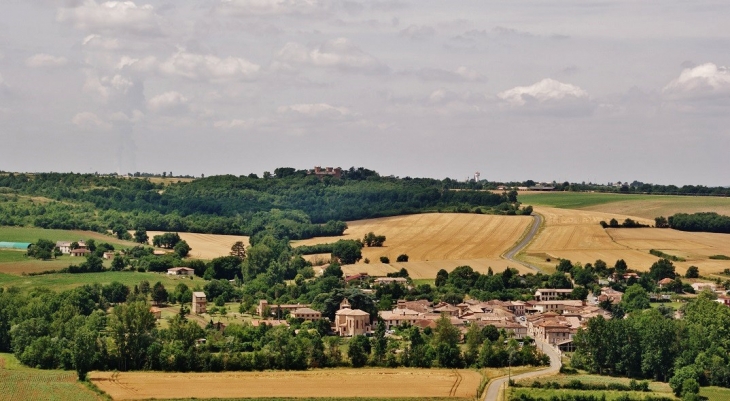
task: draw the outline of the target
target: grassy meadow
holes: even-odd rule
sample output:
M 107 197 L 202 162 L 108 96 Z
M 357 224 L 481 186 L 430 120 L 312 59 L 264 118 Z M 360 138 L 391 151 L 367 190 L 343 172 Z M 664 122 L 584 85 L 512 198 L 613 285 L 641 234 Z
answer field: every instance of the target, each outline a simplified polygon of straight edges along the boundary
M 174 278 L 163 273 L 143 272 L 145 273 L 124 271 L 122 272 L 109 272 L 74 274 L 52 274 L 33 276 L 22 276 L 0 273 L 0 287 L 16 287 L 23 291 L 28 291 L 37 288 L 49 288 L 58 291 L 66 290 L 78 287 L 87 284 L 98 283 L 104 285 L 117 281 L 128 286 L 133 287 L 143 280 L 149 281 L 152 285 L 159 281 L 165 286 L 168 291 L 173 290 L 178 283 L 182 282 L 186 284 L 191 288 L 198 284 L 204 285 L 204 280 L 200 278 L 196 278 L 192 280 L 185 278 Z

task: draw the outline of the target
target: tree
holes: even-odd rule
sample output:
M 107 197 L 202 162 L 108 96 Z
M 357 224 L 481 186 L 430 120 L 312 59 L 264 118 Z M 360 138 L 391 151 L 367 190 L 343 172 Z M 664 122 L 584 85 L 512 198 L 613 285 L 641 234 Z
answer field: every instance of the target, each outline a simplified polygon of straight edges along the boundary
M 116 254 L 112 261 L 111 266 L 111 270 L 114 271 L 120 271 L 124 269 L 126 265 L 124 257 L 117 255 Z
M 609 227 L 615 228 L 620 226 L 619 225 L 618 221 L 614 218 L 612 218 L 609 222 Z
M 133 303 L 119 305 L 114 308 L 109 319 L 109 332 L 114 342 L 119 363 L 118 369 L 123 371 L 140 369 L 145 365 L 147 349 L 153 340 L 152 331 L 155 327 L 155 319 L 145 302 L 131 302 Z
M 614 266 L 615 272 L 620 275 L 621 275 L 625 274 L 628 269 L 628 267 L 626 263 L 623 259 L 618 259 L 620 260 L 617 260 Z
M 699 276 L 699 268 L 696 266 L 690 266 L 686 272 L 685 277 L 688 278 L 698 278 Z
M 375 333 L 373 339 L 373 356 L 374 362 L 378 365 L 382 364 L 385 358 L 387 347 L 388 342 L 385 336 L 386 331 L 385 324 L 383 320 L 379 319 L 376 325 Z
M 236 241 L 231 248 L 230 256 L 232 256 L 236 257 L 240 260 L 242 261 L 245 259 L 246 253 L 245 246 L 243 242 L 241 241 Z
M 557 271 L 562 272 L 570 272 L 573 268 L 574 267 L 571 261 L 566 259 L 561 259 L 559 263 L 556 268 Z
M 185 240 L 180 240 L 174 247 L 174 251 L 180 258 L 184 258 L 187 257 L 191 249 L 191 248 L 187 243 Z
M 354 264 L 362 258 L 361 247 L 356 241 L 348 240 L 338 240 L 333 246 L 331 254 L 333 258 L 339 259 L 340 263 L 345 264 Z
M 147 244 L 149 239 L 149 237 L 147 233 L 147 230 L 143 227 L 139 227 L 135 230 L 134 237 L 134 241 L 141 244 Z
M 167 232 L 161 235 L 155 235 L 152 241 L 154 246 L 159 247 L 170 249 L 173 249 L 177 243 L 181 241 L 181 239 L 178 233 Z
M 167 302 L 168 296 L 167 291 L 164 286 L 161 282 L 157 282 L 152 289 L 152 299 L 155 304 L 159 305 L 159 304 Z
M 389 258 L 386 256 L 380 256 L 379 261 L 380 259 L 380 262 L 385 264 L 389 264 L 390 262 Z
M 87 374 L 94 364 L 96 355 L 96 346 L 97 336 L 85 326 L 75 332 L 72 354 L 73 360 L 73 366 L 77 373 L 78 380 L 85 381 Z
M 126 301 L 128 296 L 130 292 L 130 288 L 119 282 L 115 281 L 107 285 L 102 288 L 102 294 L 107 301 L 111 303 L 122 303 Z
M 658 228 L 668 228 L 669 226 L 668 220 L 665 217 L 661 216 L 655 218 L 655 227 Z
M 44 239 L 40 239 L 35 243 L 30 246 L 27 252 L 28 256 L 38 259 L 46 260 L 51 258 L 54 254 L 55 244 L 49 240 Z
M 398 262 L 408 262 L 409 257 L 408 256 L 407 254 L 402 254 L 398 256 L 396 260 Z
M 657 281 L 667 278 L 673 279 L 676 277 L 675 268 L 672 262 L 665 258 L 663 258 L 651 265 L 648 275 L 652 280 Z
M 435 286 L 437 287 L 441 287 L 446 284 L 447 280 L 448 280 L 449 274 L 445 269 L 440 269 L 437 273 L 435 281 Z
M 358 368 L 363 366 L 367 363 L 368 357 L 371 351 L 370 342 L 368 338 L 362 335 L 359 335 L 352 337 L 349 343 L 348 350 L 348 356 L 350 359 L 353 367 Z
M 649 296 L 645 289 L 640 284 L 634 284 L 627 288 L 625 293 L 622 297 L 621 304 L 624 310 L 627 312 L 638 310 L 648 309 L 650 306 L 650 301 Z
M 363 241 L 364 244 L 369 247 L 382 247 L 386 239 L 386 237 L 381 235 L 376 235 L 372 232 L 369 232 L 364 236 Z

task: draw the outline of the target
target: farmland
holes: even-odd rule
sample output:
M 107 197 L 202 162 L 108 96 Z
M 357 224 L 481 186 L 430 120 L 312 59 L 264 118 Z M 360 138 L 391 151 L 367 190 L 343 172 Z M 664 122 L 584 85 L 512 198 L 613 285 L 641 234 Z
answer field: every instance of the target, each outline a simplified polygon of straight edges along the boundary
M 131 246 L 137 245 L 132 242 L 120 240 L 114 237 L 91 231 L 46 229 L 33 227 L 16 227 L 0 226 L 0 241 L 17 242 L 35 242 L 39 239 L 47 239 L 54 242 L 59 241 L 72 241 L 92 239 L 98 242 L 106 242 L 114 245 Z
M 24 291 L 42 287 L 51 288 L 57 291 L 61 291 L 78 287 L 87 284 L 91 284 L 98 283 L 104 285 L 117 281 L 128 286 L 133 287 L 141 281 L 146 280 L 153 284 L 159 281 L 170 291 L 181 281 L 192 287 L 196 284 L 204 285 L 202 279 L 198 278 L 191 280 L 189 279 L 177 278 L 160 273 L 148 273 L 130 272 L 110 272 L 75 274 L 52 274 L 33 276 L 22 276 L 0 273 L 0 287 L 16 287 Z
M 102 399 L 97 395 L 76 381 L 76 372 L 49 370 L 42 370 L 23 367 L 11 354 L 0 354 L 0 399 L 5 400 L 55 400 L 62 401 L 69 400 L 89 401 Z
M 361 239 L 366 233 L 371 232 L 388 237 L 384 247 L 367 247 L 362 249 L 363 257 L 370 260 L 370 264 L 361 263 L 343 267 L 345 273 L 367 272 L 371 274 L 382 274 L 406 267 L 413 278 L 433 278 L 438 270 L 443 268 L 449 270 L 461 265 L 469 265 L 479 272 L 486 272 L 490 266 L 497 272 L 507 267 L 507 261 L 499 257 L 518 241 L 533 220 L 529 217 L 442 213 L 422 214 L 371 219 L 348 222 L 348 228 L 342 237 L 323 237 L 293 242 L 291 246 L 308 245 L 333 242 L 339 239 Z M 410 262 L 400 264 L 394 262 L 399 254 L 407 254 Z M 377 263 L 382 255 L 388 257 L 392 263 L 388 264 Z
M 650 219 L 660 216 L 668 216 L 679 213 L 714 212 L 721 214 L 730 215 L 730 198 L 726 197 L 692 196 L 645 195 L 637 194 L 593 193 L 571 192 L 554 192 L 550 193 L 520 192 L 519 199 L 522 203 L 537 206 L 546 206 L 570 209 L 578 209 L 640 217 Z
M 231 398 L 275 397 L 324 397 L 341 398 L 365 396 L 375 398 L 440 397 L 473 398 L 482 378 L 477 370 L 413 369 L 386 369 L 374 368 L 370 369 L 350 369 L 316 370 L 297 372 L 239 372 L 217 373 L 97 372 L 91 374 L 91 381 L 114 399 L 185 398 L 208 398 L 212 397 Z
M 208 260 L 223 256 L 228 256 L 231 250 L 231 246 L 238 241 L 242 241 L 247 247 L 249 243 L 247 236 L 224 235 L 189 233 L 179 233 L 181 239 L 187 242 L 192 249 L 190 252 L 189 257 Z M 162 234 L 165 232 L 157 231 L 147 231 L 150 238 L 150 243 L 153 236 Z
M 730 261 L 708 259 L 713 255 L 730 253 L 730 239 L 727 234 L 691 233 L 667 229 L 645 228 L 614 228 L 604 229 L 597 223 L 615 218 L 622 222 L 627 216 L 645 224 L 652 224 L 650 220 L 641 218 L 587 210 L 562 209 L 547 207 L 536 207 L 535 212 L 545 216 L 545 227 L 522 255 L 522 259 L 546 268 L 554 266 L 554 259 L 563 258 L 582 263 L 592 263 L 599 258 L 610 264 L 619 259 L 624 259 L 630 267 L 639 270 L 647 270 L 658 258 L 648 253 L 650 249 L 656 249 L 685 258 L 687 262 L 675 262 L 678 272 L 683 273 L 691 265 L 698 266 L 703 274 L 714 274 L 730 267 Z M 546 262 L 549 257 L 552 262 Z

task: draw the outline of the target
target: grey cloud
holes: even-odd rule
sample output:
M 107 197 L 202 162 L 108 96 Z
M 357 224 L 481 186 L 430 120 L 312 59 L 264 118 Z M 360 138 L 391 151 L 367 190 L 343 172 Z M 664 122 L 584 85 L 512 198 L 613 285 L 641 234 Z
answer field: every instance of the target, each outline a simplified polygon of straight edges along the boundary
M 436 68 L 421 68 L 413 70 L 406 70 L 398 72 L 399 75 L 409 76 L 413 76 L 425 81 L 461 82 L 480 82 L 486 79 L 483 75 L 476 70 L 461 66 L 452 71 Z
M 411 25 L 406 28 L 400 31 L 400 35 L 408 38 L 414 40 L 424 40 L 434 36 L 436 34 L 436 30 L 432 26 L 415 25 Z
M 230 57 L 222 58 L 212 55 L 206 55 L 190 53 L 184 50 L 180 50 L 166 60 L 160 63 L 159 68 L 163 74 L 182 77 L 193 80 L 198 80 L 214 82 L 223 82 L 233 80 L 250 80 L 255 78 L 262 67 L 245 59 L 236 57 Z

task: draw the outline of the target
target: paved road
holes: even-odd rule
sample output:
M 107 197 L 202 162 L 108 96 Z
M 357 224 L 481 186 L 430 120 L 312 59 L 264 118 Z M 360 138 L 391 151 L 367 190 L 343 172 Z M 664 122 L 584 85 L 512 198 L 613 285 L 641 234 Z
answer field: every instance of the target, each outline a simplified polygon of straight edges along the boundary
M 561 358 L 557 351 L 546 343 L 536 340 L 537 347 L 550 357 L 551 363 L 549 368 L 536 371 L 528 372 L 521 374 L 512 376 L 512 380 L 528 379 L 558 373 L 561 366 Z M 495 379 L 490 382 L 485 392 L 485 401 L 497 401 L 500 394 L 509 379 L 510 378 L 506 376 L 501 378 Z
M 538 272 L 542 272 L 542 270 L 538 267 L 525 262 L 520 261 L 514 258 L 517 254 L 525 248 L 532 240 L 537 233 L 542 223 L 543 219 L 541 215 L 536 214 L 532 216 L 533 218 L 533 224 L 528 233 L 518 244 L 508 251 L 502 255 L 506 259 L 522 265 Z

